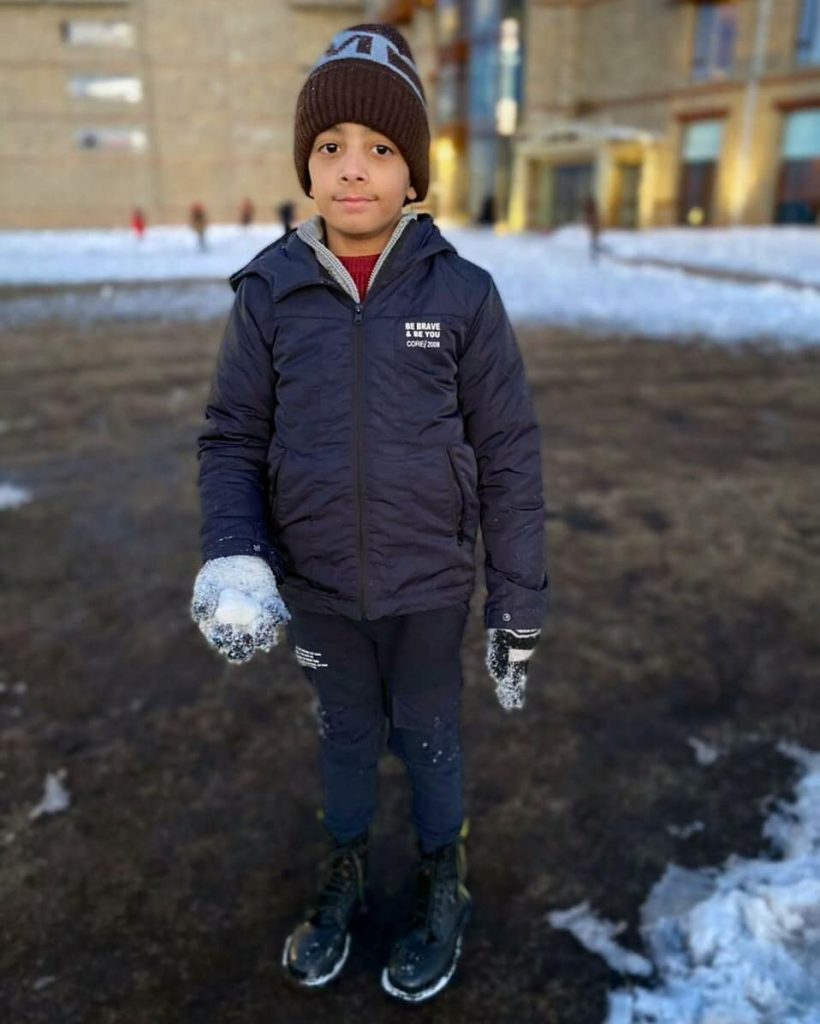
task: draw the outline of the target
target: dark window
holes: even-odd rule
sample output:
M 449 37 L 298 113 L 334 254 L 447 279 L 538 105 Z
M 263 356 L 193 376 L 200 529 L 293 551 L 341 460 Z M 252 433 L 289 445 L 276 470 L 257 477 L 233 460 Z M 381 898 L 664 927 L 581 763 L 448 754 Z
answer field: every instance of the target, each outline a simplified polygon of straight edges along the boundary
M 698 6 L 696 14 L 697 19 L 692 71 L 693 78 L 697 80 L 726 76 L 732 71 L 737 30 L 737 6 L 718 3 L 703 3 Z
M 816 0 L 803 0 L 797 40 L 797 62 L 802 65 L 820 63 L 820 2 Z
M 801 223 L 816 224 L 820 219 L 820 108 L 810 108 L 789 113 L 785 118 L 781 152 L 781 163 L 778 183 L 775 221 L 781 223 Z

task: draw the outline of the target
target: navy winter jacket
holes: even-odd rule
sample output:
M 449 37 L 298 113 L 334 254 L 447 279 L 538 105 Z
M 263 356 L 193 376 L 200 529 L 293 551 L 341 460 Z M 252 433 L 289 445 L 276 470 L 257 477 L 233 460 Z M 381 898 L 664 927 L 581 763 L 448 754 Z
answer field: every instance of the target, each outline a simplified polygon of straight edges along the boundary
M 270 245 L 230 278 L 235 294 L 207 400 L 206 425 L 198 440 L 203 560 L 234 554 L 257 554 L 269 560 L 286 604 L 369 619 L 443 607 L 470 598 L 475 582 L 474 546 L 480 524 L 485 552 L 485 627 L 540 628 L 546 614 L 545 515 L 538 427 L 523 364 L 513 331 L 491 274 L 457 254 L 428 214 L 405 213 L 376 265 L 364 302 L 340 261 L 323 244 L 319 215 Z

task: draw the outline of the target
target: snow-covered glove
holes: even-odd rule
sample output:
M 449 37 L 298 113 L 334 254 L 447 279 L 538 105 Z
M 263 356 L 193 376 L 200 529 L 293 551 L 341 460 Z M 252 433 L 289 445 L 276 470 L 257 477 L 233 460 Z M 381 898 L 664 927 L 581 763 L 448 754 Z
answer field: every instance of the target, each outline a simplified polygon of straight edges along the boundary
M 257 651 L 269 652 L 278 641 L 277 627 L 292 618 L 279 593 L 275 577 L 266 560 L 256 555 L 232 555 L 208 560 L 196 576 L 190 614 L 209 643 L 232 663 L 248 662 Z
M 496 695 L 502 707 L 507 710 L 519 709 L 524 707 L 528 668 L 528 661 L 534 650 L 540 635 L 541 629 L 519 629 L 489 628 L 487 632 L 486 666 L 496 685 Z

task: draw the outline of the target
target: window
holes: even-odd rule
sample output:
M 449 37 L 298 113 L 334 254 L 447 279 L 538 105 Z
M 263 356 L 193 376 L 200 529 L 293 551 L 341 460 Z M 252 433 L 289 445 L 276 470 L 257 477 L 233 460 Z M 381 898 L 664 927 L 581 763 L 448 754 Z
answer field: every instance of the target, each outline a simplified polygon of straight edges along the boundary
M 126 152 L 143 152 L 147 147 L 147 135 L 143 129 L 135 128 L 103 128 L 101 129 L 84 129 L 77 132 L 75 136 L 76 145 L 82 149 L 106 150 Z
M 782 155 L 787 159 L 807 159 L 820 158 L 820 108 L 797 111 L 789 115 L 786 122 Z
M 135 39 L 134 26 L 128 22 L 80 21 L 63 21 L 60 26 L 61 40 L 67 45 L 125 48 L 133 47 Z
M 723 119 L 712 119 L 692 122 L 687 127 L 683 150 L 683 159 L 687 162 L 692 162 L 719 159 L 723 130 Z
M 797 43 L 797 63 L 803 65 L 820 63 L 820 2 L 816 0 L 802 0 L 802 4 Z
M 781 170 L 775 216 L 775 220 L 780 223 L 799 223 L 816 224 L 820 222 L 820 107 L 792 112 L 787 115 L 784 126 L 781 158 Z
M 68 83 L 70 93 L 74 98 L 133 103 L 139 103 L 142 99 L 142 84 L 140 79 L 134 76 L 121 76 L 89 75 L 72 77 Z
M 722 144 L 724 124 L 723 119 L 714 117 L 690 122 L 686 127 L 682 150 L 682 163 L 678 199 L 678 223 L 696 226 L 712 223 L 714 214 L 713 207 L 714 190 Z
M 733 66 L 738 14 L 738 6 L 713 2 L 700 4 L 697 9 L 696 33 L 692 69 L 693 78 L 699 80 L 717 77 L 724 77 L 731 72 Z

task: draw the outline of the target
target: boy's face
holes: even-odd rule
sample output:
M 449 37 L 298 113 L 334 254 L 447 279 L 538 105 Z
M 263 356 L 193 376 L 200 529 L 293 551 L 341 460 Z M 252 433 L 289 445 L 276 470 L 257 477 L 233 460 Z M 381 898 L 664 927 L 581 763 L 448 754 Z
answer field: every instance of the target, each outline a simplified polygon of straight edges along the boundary
M 308 164 L 312 194 L 326 227 L 327 245 L 336 255 L 368 255 L 380 252 L 400 219 L 405 198 L 415 199 L 417 194 L 410 184 L 409 168 L 398 148 L 388 137 L 360 124 L 345 122 L 321 132 L 314 140 Z

